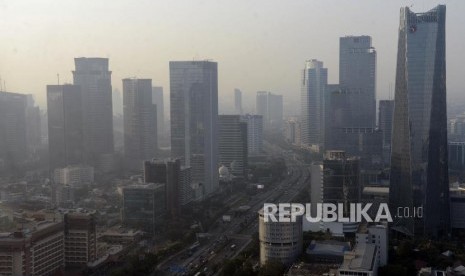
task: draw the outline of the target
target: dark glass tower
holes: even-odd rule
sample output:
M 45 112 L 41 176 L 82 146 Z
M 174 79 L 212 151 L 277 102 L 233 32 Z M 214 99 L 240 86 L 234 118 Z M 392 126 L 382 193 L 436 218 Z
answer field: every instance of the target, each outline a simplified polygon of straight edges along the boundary
M 394 118 L 392 142 L 390 202 L 391 211 L 395 216 L 398 207 L 409 207 L 412 215 L 414 207 L 423 207 L 423 218 L 395 218 L 394 229 L 403 232 L 408 235 L 425 235 L 435 237 L 443 236 L 449 232 L 450 225 L 448 171 L 447 124 L 446 114 L 446 72 L 445 49 L 445 5 L 440 5 L 425 13 L 413 13 L 406 7 L 401 9 L 400 18 L 396 80 Z

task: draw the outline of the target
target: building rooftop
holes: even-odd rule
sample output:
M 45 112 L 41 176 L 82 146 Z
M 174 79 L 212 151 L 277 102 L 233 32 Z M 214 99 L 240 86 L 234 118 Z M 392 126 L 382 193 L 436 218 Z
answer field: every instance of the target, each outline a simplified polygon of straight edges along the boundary
M 350 243 L 348 242 L 344 242 L 332 240 L 318 241 L 313 240 L 309 246 L 306 250 L 306 254 L 313 255 L 326 255 L 343 256 L 345 252 L 350 250 Z
M 376 256 L 376 245 L 372 244 L 361 243 L 356 246 L 353 251 L 344 253 L 344 260 L 340 268 L 342 270 L 357 270 L 372 271 Z

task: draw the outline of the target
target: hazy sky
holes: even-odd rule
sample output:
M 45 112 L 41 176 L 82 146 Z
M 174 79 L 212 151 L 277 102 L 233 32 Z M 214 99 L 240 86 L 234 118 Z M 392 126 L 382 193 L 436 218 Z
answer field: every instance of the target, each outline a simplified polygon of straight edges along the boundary
M 121 88 L 121 78 L 134 76 L 153 79 L 153 84 L 163 86 L 168 100 L 169 84 L 168 61 L 173 60 L 211 59 L 218 62 L 220 101 L 222 105 L 233 103 L 233 88 L 240 88 L 250 100 L 243 104 L 252 109 L 256 90 L 266 90 L 283 94 L 287 103 L 298 103 L 300 91 L 300 72 L 304 65 L 305 60 L 315 58 L 323 61 L 329 72 L 329 82 L 338 83 L 338 47 L 339 37 L 347 35 L 371 35 L 378 54 L 377 65 L 377 89 L 378 99 L 388 98 L 389 84 L 394 84 L 400 6 L 412 6 L 414 12 L 427 11 L 442 2 L 426 0 L 279 0 L 115 0 L 0 0 L 0 78 L 6 81 L 7 91 L 35 94 L 40 105 L 45 105 L 45 85 L 57 83 L 57 73 L 62 81 L 72 83 L 73 57 L 109 57 L 113 88 Z M 465 92 L 465 16 L 465 0 L 451 0 L 444 3 L 447 7 L 446 38 L 447 42 L 447 81 L 449 97 L 457 97 Z

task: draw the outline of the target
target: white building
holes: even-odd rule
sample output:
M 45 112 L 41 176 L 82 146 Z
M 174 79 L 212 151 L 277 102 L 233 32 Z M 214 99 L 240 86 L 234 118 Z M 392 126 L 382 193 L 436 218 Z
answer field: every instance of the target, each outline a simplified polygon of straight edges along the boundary
M 263 266 L 268 260 L 278 260 L 285 265 L 289 265 L 293 263 L 302 252 L 303 247 L 302 216 L 297 217 L 295 222 L 270 222 L 272 221 L 265 222 L 264 219 L 263 209 L 258 212 L 259 216 L 259 230 L 260 252 L 260 262 Z
M 379 266 L 383 266 L 387 265 L 388 261 L 388 228 L 384 225 L 373 225 L 375 226 L 370 226 L 362 233 L 356 233 L 356 244 L 363 244 L 361 243 L 373 244 L 377 246 L 377 251 Z
M 54 180 L 55 184 L 68 185 L 74 187 L 79 187 L 85 185 L 92 185 L 94 182 L 94 168 L 89 166 L 81 165 L 76 165 L 72 166 L 69 166 L 62 168 L 55 169 L 54 174 Z

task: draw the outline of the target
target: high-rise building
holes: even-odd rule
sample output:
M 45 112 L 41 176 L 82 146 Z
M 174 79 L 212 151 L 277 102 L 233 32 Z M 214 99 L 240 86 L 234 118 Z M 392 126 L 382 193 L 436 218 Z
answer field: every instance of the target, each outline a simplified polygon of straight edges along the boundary
M 27 157 L 27 127 L 26 118 L 27 96 L 22 94 L 13 93 L 0 91 L 0 158 L 9 166 L 17 166 L 23 162 L 24 162 Z
M 385 147 L 389 147 L 390 149 L 392 133 L 392 128 L 394 109 L 394 101 L 392 100 L 380 100 L 379 103 L 379 113 L 378 120 L 379 118 L 378 127 L 382 132 L 383 134 L 383 146 Z
M 270 220 L 266 221 L 265 222 L 263 208 L 258 212 L 259 216 L 259 231 L 260 253 L 260 264 L 263 265 L 272 260 L 281 262 L 283 265 L 288 266 L 296 260 L 302 252 L 303 240 L 302 216 L 297 216 L 295 222 L 274 222 Z M 280 214 L 276 214 L 277 217 Z
M 155 184 L 151 183 L 149 184 L 125 186 L 122 190 L 122 219 L 123 225 L 136 228 L 141 229 L 151 235 L 155 233 L 157 228 L 161 223 L 161 218 L 165 212 L 165 194 L 166 184 Z
M 75 69 L 73 72 L 73 84 L 81 86 L 82 96 L 82 116 L 84 144 L 84 153 L 85 161 L 91 165 L 95 165 L 101 162 L 100 158 L 106 158 L 106 154 L 112 154 L 114 150 L 113 129 L 112 98 L 111 71 L 109 71 L 109 60 L 106 58 L 88 58 L 83 57 L 79 58 L 75 58 Z
M 326 93 L 328 73 L 326 68 L 323 67 L 323 62 L 313 59 L 307 61 L 302 72 L 301 95 L 301 124 L 302 128 L 301 135 L 301 143 L 307 146 L 313 146 L 317 148 L 324 148 L 325 136 L 325 117 Z
M 206 195 L 216 191 L 219 186 L 218 170 L 218 76 L 217 63 L 208 61 L 172 61 L 170 64 L 170 85 L 171 141 L 171 157 L 182 159 L 182 164 L 192 169 L 192 181 L 202 184 Z
M 369 127 L 374 128 L 376 125 L 376 52 L 372 44 L 372 40 L 370 36 L 347 36 L 340 38 L 339 83 L 341 88 L 347 95 L 350 99 L 348 108 L 350 111 L 350 124 L 345 127 Z
M 154 157 L 157 149 L 157 115 L 156 106 L 152 102 L 152 81 L 149 79 L 142 79 L 128 78 L 123 80 L 123 101 L 124 105 L 123 109 L 124 119 L 124 148 L 125 156 L 128 162 L 129 167 L 139 169 L 144 161 Z
M 68 213 L 64 215 L 65 251 L 65 261 L 66 267 L 85 266 L 89 263 L 94 262 L 97 258 L 97 245 L 96 222 L 95 213 Z
M 219 115 L 219 154 L 220 164 L 226 166 L 231 174 L 236 177 L 242 178 L 246 178 L 247 158 L 248 157 L 247 150 L 248 149 L 247 142 L 247 123 L 242 121 L 240 115 Z
M 34 99 L 32 95 L 27 95 L 26 119 L 26 129 L 28 148 L 29 152 L 34 152 L 38 150 L 42 144 L 41 137 L 41 111 L 39 107 L 35 105 Z
M 79 164 L 83 162 L 83 151 L 84 147 L 82 117 L 82 105 L 81 88 L 76 85 L 47 85 L 48 128 L 50 168 L 53 172 L 54 169 Z
M 415 208 L 423 207 L 423 217 L 396 217 L 391 228 L 407 235 L 423 235 L 435 237 L 448 235 L 450 228 L 447 127 L 446 92 L 445 25 L 446 7 L 440 4 L 431 10 L 423 13 L 414 13 L 407 7 L 401 8 L 397 62 L 394 115 L 392 143 L 390 186 L 390 204 L 391 212 L 395 212 L 398 207 L 409 208 L 411 213 Z
M 242 116 L 242 120 L 247 123 L 247 137 L 248 155 L 251 156 L 261 155 L 263 150 L 263 116 L 259 115 L 253 115 L 247 114 Z
M 263 116 L 264 127 L 266 130 L 277 131 L 282 130 L 283 122 L 283 95 L 276 95 L 266 91 L 258 91 L 256 97 L 256 110 L 257 114 Z
M 244 114 L 243 113 L 242 102 L 242 91 L 236 88 L 235 90 L 234 88 L 234 98 L 235 114 L 240 115 Z
M 297 119 L 299 118 L 291 118 L 285 121 L 285 138 L 287 142 L 293 144 L 297 146 L 301 146 L 301 135 L 302 128 L 301 121 Z
M 175 217 L 179 215 L 181 207 L 191 202 L 193 198 L 194 193 L 191 187 L 191 168 L 181 166 L 181 163 L 179 159 L 174 160 L 170 160 L 166 162 L 167 179 L 166 190 L 166 201 L 167 211 L 171 216 Z
M 356 203 L 360 202 L 361 195 L 360 176 L 360 170 L 359 159 L 354 157 L 347 157 L 345 152 L 332 150 L 326 152 L 323 162 L 323 176 L 322 199 L 324 203 L 335 203 L 333 204 L 343 203 L 345 212 L 349 211 L 350 203 Z
M 167 179 L 167 172 L 166 163 L 162 160 L 157 159 L 154 159 L 150 160 L 144 161 L 144 183 L 166 183 Z
M 152 102 L 155 106 L 156 104 L 157 116 L 157 134 L 160 135 L 164 134 L 165 125 L 164 112 L 164 102 L 163 87 L 156 86 L 158 87 L 152 87 Z
M 179 216 L 181 207 L 191 202 L 194 198 L 194 192 L 191 187 L 191 171 L 190 167 L 185 167 L 181 165 L 181 159 L 169 160 L 162 160 L 154 159 L 149 161 L 144 161 L 144 182 L 148 183 L 165 184 L 166 190 L 166 209 L 167 213 L 174 217 Z

